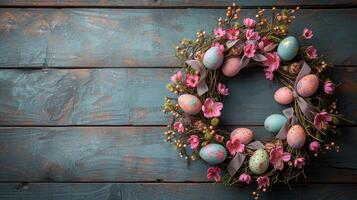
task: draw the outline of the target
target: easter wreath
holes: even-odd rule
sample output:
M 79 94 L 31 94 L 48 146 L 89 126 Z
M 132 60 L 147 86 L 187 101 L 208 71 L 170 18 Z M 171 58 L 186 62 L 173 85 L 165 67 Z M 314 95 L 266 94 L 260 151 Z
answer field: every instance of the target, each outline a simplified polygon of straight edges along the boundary
M 201 159 L 212 166 L 207 169 L 207 178 L 228 185 L 257 183 L 257 191 L 253 192 L 253 197 L 257 199 L 260 191 L 264 191 L 274 183 L 279 182 L 287 182 L 304 174 L 304 166 L 311 158 L 326 150 L 334 149 L 339 152 L 339 146 L 329 140 L 328 136 L 335 132 L 336 124 L 342 119 L 336 108 L 336 100 L 332 94 L 336 85 L 328 79 L 324 73 L 330 65 L 317 55 L 316 49 L 310 44 L 300 48 L 297 38 L 288 35 L 288 25 L 295 19 L 294 15 L 299 8 L 288 10 L 284 9 L 279 12 L 273 7 L 271 17 L 265 17 L 263 9 L 259 9 L 255 19 L 245 18 L 242 24 L 238 23 L 240 10 L 237 4 L 227 8 L 226 19 L 218 18 L 218 26 L 211 35 L 203 31 L 197 32 L 197 40 L 182 39 L 180 46 L 176 46 L 176 56 L 179 60 L 182 70 L 175 72 L 171 78 L 171 82 L 166 87 L 179 98 L 166 97 L 163 112 L 173 114 L 173 119 L 165 133 L 165 140 L 174 144 L 179 151 L 180 156 L 188 161 Z M 253 131 L 247 128 L 238 128 L 230 132 L 223 128 L 219 120 L 223 106 L 222 97 L 229 95 L 229 91 L 222 81 L 228 77 L 234 77 L 242 68 L 256 66 L 264 69 L 266 78 L 270 80 L 278 80 L 283 86 L 275 92 L 274 99 L 280 104 L 292 106 L 284 110 L 282 114 L 273 114 L 266 119 L 264 125 L 267 131 L 277 134 L 268 141 L 253 141 L 254 135 Z M 313 37 L 313 32 L 305 27 L 300 38 L 306 42 Z

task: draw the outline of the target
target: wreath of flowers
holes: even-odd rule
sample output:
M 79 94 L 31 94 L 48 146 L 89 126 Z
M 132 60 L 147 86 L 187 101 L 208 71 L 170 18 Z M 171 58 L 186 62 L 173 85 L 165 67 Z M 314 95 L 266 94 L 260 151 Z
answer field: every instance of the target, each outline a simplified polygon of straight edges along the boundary
M 163 112 L 173 114 L 173 119 L 165 133 L 165 141 L 173 143 L 179 151 L 180 156 L 188 161 L 202 159 L 212 166 L 207 169 L 207 178 L 216 182 L 222 182 L 227 185 L 257 183 L 257 190 L 252 194 L 254 199 L 258 199 L 260 191 L 265 191 L 273 184 L 279 182 L 286 183 L 304 174 L 304 168 L 313 157 L 332 149 L 339 151 L 339 146 L 329 140 L 330 135 L 336 133 L 336 125 L 342 118 L 336 107 L 337 100 L 332 95 L 336 86 L 324 73 L 331 65 L 324 61 L 322 57 L 318 55 L 314 46 L 310 45 L 309 41 L 314 35 L 310 29 L 305 28 L 299 38 L 305 42 L 306 46 L 299 45 L 296 38 L 288 34 L 288 25 L 295 19 L 294 15 L 300 8 L 278 11 L 273 7 L 271 17 L 265 17 L 263 9 L 259 9 L 255 19 L 244 18 L 242 25 L 239 21 L 240 8 L 234 2 L 233 6 L 227 8 L 226 19 L 218 18 L 218 26 L 210 35 L 203 31 L 198 31 L 196 40 L 182 39 L 180 46 L 176 47 L 176 56 L 179 60 L 182 70 L 175 72 L 171 78 L 171 82 L 167 86 L 168 90 L 177 95 L 178 98 L 166 97 Z M 223 82 L 226 78 L 235 76 L 241 69 L 252 66 L 263 68 L 265 72 L 265 77 L 270 80 L 277 80 L 284 86 L 274 94 L 275 100 L 281 104 L 289 105 L 277 119 L 270 119 L 265 121 L 265 128 L 269 131 L 277 134 L 268 141 L 253 141 L 254 135 L 253 131 L 247 128 L 239 128 L 231 132 L 225 129 L 220 123 L 221 111 L 223 107 L 222 98 L 230 92 Z M 273 126 L 266 124 L 269 120 L 277 124 Z

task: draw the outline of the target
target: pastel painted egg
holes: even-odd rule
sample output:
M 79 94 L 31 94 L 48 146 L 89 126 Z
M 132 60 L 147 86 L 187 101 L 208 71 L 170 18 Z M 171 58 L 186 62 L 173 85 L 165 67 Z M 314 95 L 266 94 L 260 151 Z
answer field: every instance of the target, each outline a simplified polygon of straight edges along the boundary
M 287 87 L 282 87 L 280 88 L 275 92 L 274 97 L 275 101 L 280 104 L 286 105 L 292 103 L 294 99 L 293 94 L 293 92 Z
M 297 91 L 299 95 L 305 97 L 309 97 L 313 95 L 317 90 L 319 86 L 319 80 L 317 76 L 313 74 L 310 74 L 305 76 L 301 79 L 300 79 L 297 85 Z
M 298 40 L 294 37 L 293 36 L 289 36 L 284 39 L 279 43 L 277 51 L 280 58 L 285 61 L 289 61 L 291 60 L 297 55 L 299 48 Z
M 232 77 L 238 74 L 241 69 L 241 62 L 240 58 L 236 57 L 232 57 L 232 58 L 227 59 L 224 63 L 222 67 L 222 71 L 224 75 L 228 77 Z
M 267 151 L 263 149 L 257 149 L 250 158 L 249 161 L 249 168 L 252 173 L 258 175 L 263 173 L 268 169 L 269 165 L 269 157 Z
M 276 133 L 283 127 L 287 120 L 288 119 L 284 116 L 280 114 L 272 114 L 266 118 L 264 122 L 264 126 L 267 131 L 272 133 Z
M 235 138 L 240 140 L 240 142 L 246 145 L 250 143 L 253 140 L 254 136 L 253 131 L 251 129 L 245 128 L 236 128 L 236 129 L 232 131 L 230 136 L 231 140 L 235 139 Z
M 204 56 L 203 61 L 203 63 L 207 69 L 209 69 L 213 70 L 217 69 L 222 65 L 223 61 L 223 52 L 217 47 L 210 47 L 212 48 L 208 49 Z
M 188 94 L 184 94 L 178 97 L 178 103 L 181 109 L 186 113 L 192 115 L 194 115 L 200 112 L 201 110 L 202 104 L 200 100 L 200 99 L 193 95 Z
M 200 156 L 203 160 L 212 165 L 218 164 L 222 162 L 226 159 L 227 155 L 227 151 L 226 150 L 222 145 L 218 144 L 209 144 L 201 148 L 201 149 L 199 153 Z
M 287 134 L 287 143 L 293 148 L 297 149 L 302 147 L 305 143 L 306 139 L 306 135 L 304 130 L 302 126 L 298 125 L 293 125 L 289 130 Z

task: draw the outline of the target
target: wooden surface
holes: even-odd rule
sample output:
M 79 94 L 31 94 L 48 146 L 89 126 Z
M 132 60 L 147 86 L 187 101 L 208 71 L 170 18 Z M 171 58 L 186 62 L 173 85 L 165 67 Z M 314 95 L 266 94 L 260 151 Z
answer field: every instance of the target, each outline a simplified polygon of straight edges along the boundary
M 210 30 L 214 27 L 218 16 L 224 14 L 224 7 L 229 5 L 231 1 L 215 0 L 210 1 L 174 0 L 165 1 L 67 0 L 62 1 L 52 0 L 0 0 L 0 114 L 0 200 L 17 199 L 33 200 L 52 199 L 68 200 L 87 199 L 133 200 L 140 199 L 158 200 L 169 199 L 249 199 L 254 188 L 224 187 L 208 183 L 205 177 L 206 164 L 198 161 L 187 167 L 173 147 L 163 141 L 164 126 L 170 117 L 161 114 L 163 97 L 168 95 L 165 86 L 177 63 L 172 55 L 174 47 L 182 37 L 193 37 L 198 29 Z M 347 118 L 357 121 L 357 43 L 356 0 L 298 1 L 247 1 L 237 1 L 243 7 L 242 16 L 252 17 L 257 7 L 283 6 L 293 7 L 297 5 L 303 7 L 291 29 L 293 34 L 300 35 L 303 28 L 308 27 L 314 30 L 315 36 L 313 42 L 319 52 L 324 54 L 337 65 L 329 74 L 342 84 L 337 90 L 340 108 Z M 357 143 L 356 126 L 346 124 L 340 127 L 335 141 L 341 145 L 341 152 L 325 154 L 309 168 L 307 181 L 297 180 L 292 185 L 292 191 L 285 185 L 277 185 L 268 193 L 263 195 L 263 199 L 356 199 L 357 179 Z M 254 130 L 258 139 L 266 139 L 272 136 L 262 128 L 263 121 L 269 114 L 280 113 L 283 108 L 274 102 L 272 96 L 279 84 L 265 80 L 263 72 L 253 69 L 247 69 L 238 76 L 227 81 L 232 95 L 225 99 L 225 104 L 223 121 L 232 129 L 237 126 L 248 126 Z

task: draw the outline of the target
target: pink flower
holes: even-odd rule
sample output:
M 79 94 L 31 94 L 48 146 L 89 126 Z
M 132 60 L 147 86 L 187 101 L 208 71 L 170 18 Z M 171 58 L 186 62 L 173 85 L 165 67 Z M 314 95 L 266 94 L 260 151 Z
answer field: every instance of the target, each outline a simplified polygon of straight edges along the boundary
M 311 39 L 313 37 L 313 33 L 312 30 L 305 28 L 304 28 L 302 36 L 306 39 Z
M 196 73 L 195 75 L 187 74 L 185 82 L 185 85 L 188 87 L 194 88 L 197 87 L 197 86 L 199 82 L 199 77 Z
M 216 28 L 218 29 L 214 29 L 214 33 L 216 37 L 216 38 L 220 38 L 224 36 L 226 33 L 227 32 L 220 27 Z
M 224 137 L 220 135 L 215 135 L 215 137 L 216 141 L 220 143 L 223 142 Z
M 313 152 L 317 152 L 318 151 L 320 147 L 320 143 L 318 141 L 314 141 L 310 143 L 309 146 L 309 150 Z
M 245 173 L 242 173 L 239 177 L 239 181 L 244 183 L 249 184 L 251 182 L 251 178 L 249 174 Z
M 265 188 L 269 187 L 270 183 L 270 181 L 268 177 L 266 176 L 260 176 L 262 177 L 258 177 L 257 180 L 259 187 L 260 188 Z
M 204 103 L 202 107 L 202 111 L 203 111 L 205 117 L 207 118 L 220 117 L 221 115 L 221 111 L 223 108 L 223 103 L 219 102 L 215 102 L 215 101 L 209 98 L 207 98 Z
M 329 80 L 325 82 L 324 85 L 324 92 L 327 94 L 332 94 L 335 88 L 335 86 L 333 82 Z
M 268 68 L 267 68 L 263 71 L 265 71 L 265 77 L 269 80 L 273 80 L 274 76 L 274 73 L 273 72 L 268 70 Z
M 265 38 L 266 37 L 262 38 L 258 44 L 258 48 L 263 51 L 268 52 L 273 50 L 276 46 L 276 44 L 274 44 L 271 40 L 267 39 Z
M 244 56 L 249 57 L 247 58 L 251 58 L 254 57 L 256 49 L 255 45 L 251 44 L 246 44 L 248 45 L 245 45 L 243 49 L 244 51 Z
M 281 170 L 284 168 L 284 162 L 288 162 L 291 158 L 291 154 L 287 152 L 284 152 L 283 147 L 281 146 L 278 147 L 273 149 L 270 153 L 270 163 L 273 164 L 274 168 Z
M 332 121 L 332 117 L 326 112 L 320 112 L 322 113 L 317 113 L 314 118 L 314 126 L 315 128 L 320 130 L 321 129 L 325 128 L 328 124 L 328 123 Z
M 295 159 L 294 163 L 294 167 L 299 168 L 297 169 L 301 169 L 305 164 L 305 158 L 301 157 L 300 157 L 296 159 Z
M 220 177 L 221 169 L 217 167 L 210 167 L 209 169 L 208 167 L 207 174 L 207 179 L 213 180 L 212 179 L 216 181 L 214 182 L 220 182 L 221 180 L 221 175 Z
M 186 130 L 185 129 L 184 125 L 180 122 L 175 122 L 173 126 L 174 129 L 180 133 L 182 133 Z
M 246 32 L 246 36 L 247 40 L 259 40 L 260 38 L 259 33 L 254 31 L 253 29 L 247 29 Z
M 191 149 L 197 149 L 199 145 L 200 141 L 198 136 L 196 135 L 192 135 L 188 138 L 187 142 L 191 144 L 190 145 Z
M 216 42 L 212 45 L 217 47 L 223 52 L 225 48 L 223 47 L 225 46 L 217 42 Z
M 242 153 L 244 150 L 245 149 L 245 145 L 241 143 L 239 139 L 235 138 L 232 139 L 234 140 L 231 140 L 227 141 L 226 146 L 231 154 L 232 155 L 234 156 L 237 153 Z
M 245 18 L 244 20 L 243 18 L 243 23 L 246 27 L 250 28 L 254 28 L 256 24 L 256 21 L 253 19 L 249 18 Z
M 181 71 L 178 71 L 178 72 L 171 76 L 171 82 L 173 83 L 177 83 L 182 80 L 182 76 L 183 76 Z
M 317 56 L 317 52 L 316 48 L 312 47 L 314 46 L 311 46 L 307 47 L 306 51 L 307 57 L 308 55 L 308 58 L 312 59 L 316 59 L 318 55 Z
M 229 95 L 229 89 L 225 86 L 226 85 L 222 83 L 218 83 L 217 89 L 219 93 L 225 96 Z
M 229 28 L 231 29 L 226 30 L 226 35 L 229 41 L 230 40 L 235 40 L 237 39 L 239 34 L 239 30 L 238 30 L 234 28 Z
M 264 62 L 263 60 L 263 65 L 267 66 L 268 68 L 265 69 L 265 75 L 267 79 L 272 80 L 274 76 L 273 72 L 279 68 L 280 64 L 280 58 L 276 52 L 272 52 L 274 53 L 269 53 L 265 54 L 266 59 L 267 58 Z

